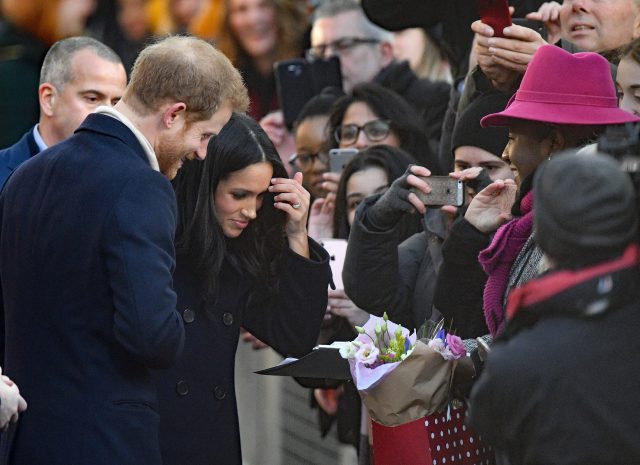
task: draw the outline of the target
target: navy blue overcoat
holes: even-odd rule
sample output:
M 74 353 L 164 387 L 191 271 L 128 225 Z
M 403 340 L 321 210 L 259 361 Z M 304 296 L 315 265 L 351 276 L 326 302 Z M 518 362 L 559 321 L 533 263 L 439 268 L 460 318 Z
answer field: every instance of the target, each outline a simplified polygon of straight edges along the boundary
M 22 416 L 15 433 L 10 463 L 20 465 L 160 465 L 157 400 L 150 369 L 165 367 L 174 362 L 183 345 L 184 331 L 172 285 L 176 215 L 175 195 L 167 178 L 152 169 L 140 144 L 128 127 L 108 115 L 91 114 L 72 137 L 23 163 L 10 177 L 0 197 L 0 277 L 5 340 L 4 372 L 17 383 L 29 407 Z

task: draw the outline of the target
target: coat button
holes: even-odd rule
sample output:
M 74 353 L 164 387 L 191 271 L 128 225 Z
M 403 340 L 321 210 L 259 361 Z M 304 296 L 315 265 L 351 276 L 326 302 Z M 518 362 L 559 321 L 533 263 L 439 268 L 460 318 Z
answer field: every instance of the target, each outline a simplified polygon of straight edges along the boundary
M 215 386 L 214 389 L 214 394 L 215 398 L 219 400 L 223 400 L 226 396 L 226 391 L 223 387 L 219 386 Z
M 234 319 L 232 314 L 230 313 L 224 313 L 223 316 L 223 321 L 224 325 L 229 326 L 231 326 L 233 323 Z
M 195 319 L 195 313 L 192 309 L 188 308 L 186 308 L 183 312 L 183 319 L 185 323 L 192 323 Z
M 176 391 L 178 395 L 183 396 L 187 395 L 189 391 L 188 383 L 182 380 L 176 384 Z

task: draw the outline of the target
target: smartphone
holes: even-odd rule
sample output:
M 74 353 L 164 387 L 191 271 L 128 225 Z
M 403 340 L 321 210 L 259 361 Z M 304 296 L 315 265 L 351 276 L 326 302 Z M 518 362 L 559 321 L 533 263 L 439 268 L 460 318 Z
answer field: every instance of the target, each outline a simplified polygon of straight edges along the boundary
M 512 18 L 512 24 L 519 25 L 531 29 L 539 33 L 544 40 L 547 40 L 548 34 L 546 27 L 542 21 L 533 20 L 525 18 Z
M 329 151 L 329 159 L 330 171 L 337 173 L 341 173 L 346 165 L 359 153 L 358 149 L 352 148 L 334 148 Z
M 303 58 L 279 61 L 274 64 L 274 70 L 277 94 L 286 126 L 291 129 L 301 110 L 310 99 L 321 92 L 326 87 L 333 87 L 342 88 L 342 79 L 339 59 L 336 55 L 327 59 L 320 59 L 309 62 Z
M 413 188 L 409 189 L 417 195 L 420 200 L 427 206 L 437 206 L 448 205 L 459 206 L 463 205 L 465 191 L 463 182 L 448 176 L 433 176 L 425 177 L 419 176 L 423 180 L 430 186 L 431 191 L 428 195 L 417 189 Z
M 507 0 L 476 0 L 482 22 L 490 26 L 494 31 L 494 37 L 504 37 L 503 33 L 503 29 L 511 25 L 512 23 Z

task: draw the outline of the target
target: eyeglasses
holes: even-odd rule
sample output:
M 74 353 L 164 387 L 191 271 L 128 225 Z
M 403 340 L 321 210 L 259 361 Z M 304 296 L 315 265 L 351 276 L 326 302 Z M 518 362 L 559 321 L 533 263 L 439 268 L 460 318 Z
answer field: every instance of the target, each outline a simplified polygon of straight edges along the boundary
M 320 59 L 326 56 L 326 53 L 329 48 L 333 51 L 330 55 L 340 55 L 359 45 L 366 44 L 375 44 L 380 43 L 380 40 L 371 38 L 349 37 L 344 37 L 326 44 L 322 44 L 311 48 L 306 51 L 306 58 L 311 61 L 316 59 Z
M 302 170 L 310 169 L 316 160 L 316 159 L 322 163 L 326 165 L 329 163 L 329 155 L 325 152 L 319 152 L 317 153 L 295 153 L 289 158 L 289 162 L 292 166 L 297 167 Z
M 354 144 L 357 140 L 361 131 L 363 131 L 368 140 L 372 142 L 378 142 L 387 137 L 391 129 L 391 125 L 389 121 L 385 120 L 373 120 L 361 126 L 354 124 L 348 124 L 339 126 L 335 131 L 334 136 L 337 142 L 342 144 L 349 145 Z

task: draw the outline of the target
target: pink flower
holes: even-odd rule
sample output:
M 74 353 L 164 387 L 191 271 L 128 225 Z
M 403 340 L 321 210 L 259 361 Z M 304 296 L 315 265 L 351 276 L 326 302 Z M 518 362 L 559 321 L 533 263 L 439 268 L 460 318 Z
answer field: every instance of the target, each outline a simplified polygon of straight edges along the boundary
M 460 337 L 451 334 L 447 334 L 446 337 L 447 344 L 452 354 L 457 358 L 462 357 L 466 355 L 466 349 Z
M 364 343 L 358 350 L 355 355 L 355 357 L 357 360 L 366 364 L 372 364 L 377 361 L 377 358 L 379 354 L 379 349 L 375 347 L 370 343 Z

